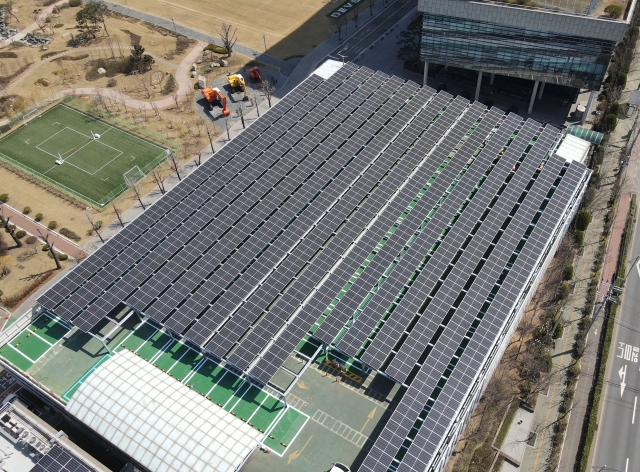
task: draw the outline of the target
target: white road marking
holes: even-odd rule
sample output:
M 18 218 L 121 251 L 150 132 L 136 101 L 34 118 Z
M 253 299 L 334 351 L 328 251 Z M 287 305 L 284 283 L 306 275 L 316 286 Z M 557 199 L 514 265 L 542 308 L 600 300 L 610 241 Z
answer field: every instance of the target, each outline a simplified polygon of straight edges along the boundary
M 29 139 L 24 142 L 27 144 L 29 144 L 30 139 Z
M 639 277 L 640 275 L 640 258 L 636 264 L 636 268 L 638 272 Z
M 637 401 L 637 397 L 636 395 L 634 402 L 634 406 L 632 420 L 632 424 L 634 424 L 636 411 Z
M 628 472 L 629 459 L 627 457 L 626 461 L 625 472 Z
M 621 368 L 618 372 L 621 380 L 620 386 L 621 390 L 621 397 L 623 396 L 624 390 L 626 386 L 626 372 L 627 366 L 625 363 L 625 366 Z

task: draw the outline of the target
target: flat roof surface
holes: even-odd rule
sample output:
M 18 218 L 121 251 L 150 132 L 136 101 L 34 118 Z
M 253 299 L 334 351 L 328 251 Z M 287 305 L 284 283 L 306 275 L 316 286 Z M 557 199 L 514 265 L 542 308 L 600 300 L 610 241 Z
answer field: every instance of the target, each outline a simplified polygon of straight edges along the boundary
M 348 430 L 360 450 L 341 451 L 363 470 L 421 470 L 437 461 L 461 407 L 474 391 L 545 261 L 576 206 L 590 173 L 583 164 L 555 155 L 561 136 L 559 130 L 457 97 L 348 63 L 324 78 L 315 73 L 40 298 L 42 306 L 74 327 L 69 336 L 81 336 L 83 331 L 106 332 L 122 313 L 125 302 L 141 315 L 108 340 L 118 350 L 127 349 L 192 388 L 230 412 L 247 411 L 245 420 L 266 433 L 265 444 L 280 457 L 292 458 L 315 450 L 309 431 L 321 423 L 337 434 Z M 339 404 L 341 396 L 315 399 L 322 389 L 296 394 L 311 368 L 299 377 L 293 356 L 314 360 L 365 391 L 383 373 L 395 381 L 394 404 L 379 418 L 375 412 L 369 422 L 378 421 L 375 433 L 363 439 L 348 412 L 319 406 L 309 411 L 290 405 L 279 420 L 265 415 L 266 429 L 257 427 L 252 416 L 276 390 L 289 391 L 309 406 L 315 401 Z M 0 356 L 23 360 L 16 352 L 36 341 L 25 337 L 17 348 L 2 348 Z M 74 385 L 89 381 L 95 373 L 84 374 Z M 249 464 L 273 460 L 254 455 Z M 77 386 L 64 394 L 73 399 Z M 30 370 L 40 361 L 23 363 Z M 298 470 L 310 470 L 302 459 Z M 95 355 L 94 362 L 111 362 Z

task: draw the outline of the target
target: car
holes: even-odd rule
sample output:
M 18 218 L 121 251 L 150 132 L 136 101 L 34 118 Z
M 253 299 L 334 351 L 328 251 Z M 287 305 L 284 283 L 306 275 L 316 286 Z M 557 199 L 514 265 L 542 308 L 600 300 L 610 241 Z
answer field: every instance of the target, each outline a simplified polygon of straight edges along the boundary
M 519 107 L 515 105 L 511 105 L 507 110 L 507 113 L 512 113 L 517 114 L 519 111 Z
M 436 92 L 445 91 L 447 91 L 447 85 L 444 83 L 439 83 L 436 87 Z
M 343 464 L 336 462 L 331 469 L 330 472 L 351 472 L 349 467 Z

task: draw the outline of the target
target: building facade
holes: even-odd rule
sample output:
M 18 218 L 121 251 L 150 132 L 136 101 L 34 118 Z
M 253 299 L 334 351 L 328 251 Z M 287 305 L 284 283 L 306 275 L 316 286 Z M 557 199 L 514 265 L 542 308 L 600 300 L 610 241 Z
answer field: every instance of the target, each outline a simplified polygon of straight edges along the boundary
M 423 12 L 423 28 L 421 56 L 426 63 L 434 63 L 533 80 L 536 91 L 532 95 L 532 100 L 542 83 L 550 83 L 590 90 L 599 90 L 604 78 L 616 44 L 622 39 L 629 24 L 636 1 L 629 3 L 621 19 L 614 19 L 596 16 L 598 4 L 595 0 L 589 4 L 578 2 L 556 6 L 546 4 L 531 6 L 492 1 L 442 0 L 419 0 L 419 10 Z M 479 74 L 478 89 L 479 93 L 481 78 Z

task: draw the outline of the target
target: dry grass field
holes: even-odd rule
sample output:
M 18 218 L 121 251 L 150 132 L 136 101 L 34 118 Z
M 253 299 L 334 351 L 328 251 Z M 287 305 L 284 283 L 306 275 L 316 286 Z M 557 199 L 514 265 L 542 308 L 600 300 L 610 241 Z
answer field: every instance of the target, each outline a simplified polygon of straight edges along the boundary
M 334 3 L 330 0 L 245 0 L 238 2 L 222 0 L 128 0 L 126 6 L 142 12 L 168 19 L 173 16 L 176 23 L 215 36 L 220 36 L 217 32 L 223 22 L 229 23 L 237 28 L 238 43 L 260 51 L 264 51 L 263 35 L 266 35 L 266 41 L 269 54 L 283 59 L 288 57 L 305 55 L 327 38 L 332 24 L 326 15 L 338 6 L 343 0 L 338 0 Z M 112 0 L 118 4 L 125 5 L 125 0 Z

